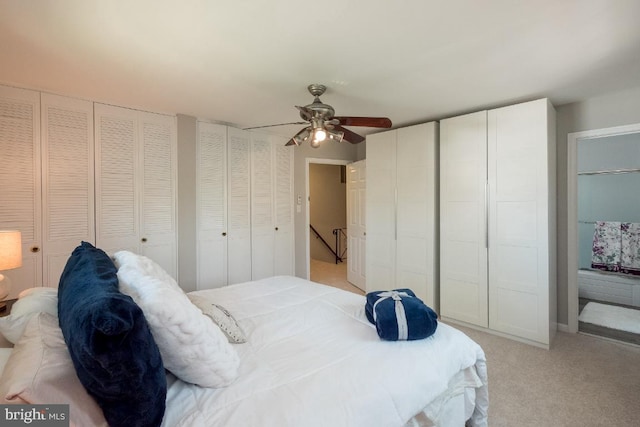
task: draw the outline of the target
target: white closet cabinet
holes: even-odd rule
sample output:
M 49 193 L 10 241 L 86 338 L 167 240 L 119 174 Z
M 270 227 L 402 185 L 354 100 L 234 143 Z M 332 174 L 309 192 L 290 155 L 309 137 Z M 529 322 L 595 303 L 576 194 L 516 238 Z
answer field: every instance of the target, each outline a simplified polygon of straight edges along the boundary
M 437 123 L 432 122 L 379 133 L 367 136 L 366 199 L 366 292 L 399 288 L 410 288 L 428 305 L 437 310 L 438 297 L 436 251 L 437 237 L 436 229 L 437 211 Z
M 119 250 L 128 250 L 145 255 L 154 260 L 173 277 L 177 277 L 176 228 L 176 171 L 177 145 L 175 117 L 100 104 L 95 104 L 96 180 L 96 245 L 110 254 Z
M 441 197 L 441 314 L 443 318 L 466 322 L 539 345 L 549 347 L 556 329 L 555 207 L 555 111 L 547 99 L 534 101 L 442 120 L 440 137 Z
M 265 134 L 257 133 L 251 133 L 251 233 L 252 251 L 251 260 L 253 280 L 279 275 L 292 275 L 294 266 L 293 213 L 293 190 L 292 186 L 293 160 L 293 150 L 285 145 L 286 139 Z
M 248 132 L 218 124 L 198 122 L 197 127 L 196 216 L 197 242 L 197 289 L 208 289 L 251 280 L 251 266 L 250 165 L 250 149 Z
M 93 163 L 93 110 L 91 102 L 83 101 L 26 90 L 0 86 L 0 156 L 3 160 L 3 167 L 0 171 L 0 229 L 16 229 L 22 231 L 23 253 L 23 267 L 5 273 L 13 283 L 10 297 L 15 298 L 20 291 L 30 287 L 41 286 L 57 287 L 61 273 L 72 250 L 82 240 L 94 242 Z

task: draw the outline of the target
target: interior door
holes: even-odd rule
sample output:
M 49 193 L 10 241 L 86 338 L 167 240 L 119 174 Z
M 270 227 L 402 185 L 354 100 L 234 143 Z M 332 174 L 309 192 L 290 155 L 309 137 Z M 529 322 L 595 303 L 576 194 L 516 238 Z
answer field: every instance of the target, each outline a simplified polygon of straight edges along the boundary
M 362 290 L 366 290 L 366 179 L 366 160 L 364 160 L 347 165 L 347 276 L 347 280 Z

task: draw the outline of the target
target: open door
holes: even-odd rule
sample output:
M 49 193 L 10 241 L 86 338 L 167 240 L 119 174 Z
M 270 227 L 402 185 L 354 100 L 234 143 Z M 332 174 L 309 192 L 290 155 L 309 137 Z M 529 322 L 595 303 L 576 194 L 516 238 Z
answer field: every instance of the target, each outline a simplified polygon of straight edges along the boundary
M 347 280 L 354 285 L 364 291 L 366 282 L 365 272 L 366 260 L 366 225 L 365 221 L 366 217 L 365 213 L 366 197 L 366 160 L 363 160 L 347 165 L 347 236 L 348 242 L 347 247 L 348 253 Z

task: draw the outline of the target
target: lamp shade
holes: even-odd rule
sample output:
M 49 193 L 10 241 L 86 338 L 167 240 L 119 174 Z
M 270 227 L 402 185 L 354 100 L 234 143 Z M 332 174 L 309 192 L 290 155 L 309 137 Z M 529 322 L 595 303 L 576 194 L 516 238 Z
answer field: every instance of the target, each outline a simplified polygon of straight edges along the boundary
M 17 268 L 22 266 L 22 248 L 21 235 L 20 231 L 8 231 L 0 230 L 0 271 Z

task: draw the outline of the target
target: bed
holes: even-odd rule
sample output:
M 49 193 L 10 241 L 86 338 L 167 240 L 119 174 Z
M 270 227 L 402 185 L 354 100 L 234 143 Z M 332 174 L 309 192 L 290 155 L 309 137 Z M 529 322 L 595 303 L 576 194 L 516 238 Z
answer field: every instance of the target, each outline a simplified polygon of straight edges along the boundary
M 399 426 L 486 426 L 488 405 L 487 373 L 484 354 L 481 347 L 460 331 L 440 322 L 435 334 L 425 340 L 385 342 L 378 337 L 375 327 L 367 321 L 364 310 L 365 297 L 295 277 L 281 276 L 214 289 L 191 292 L 189 297 L 211 302 L 223 307 L 231 314 L 246 337 L 246 342 L 232 345 L 240 360 L 237 375 L 231 383 L 223 387 L 202 387 L 182 380 L 170 372 L 166 371 L 166 406 L 161 425 L 166 427 L 225 426 Z

